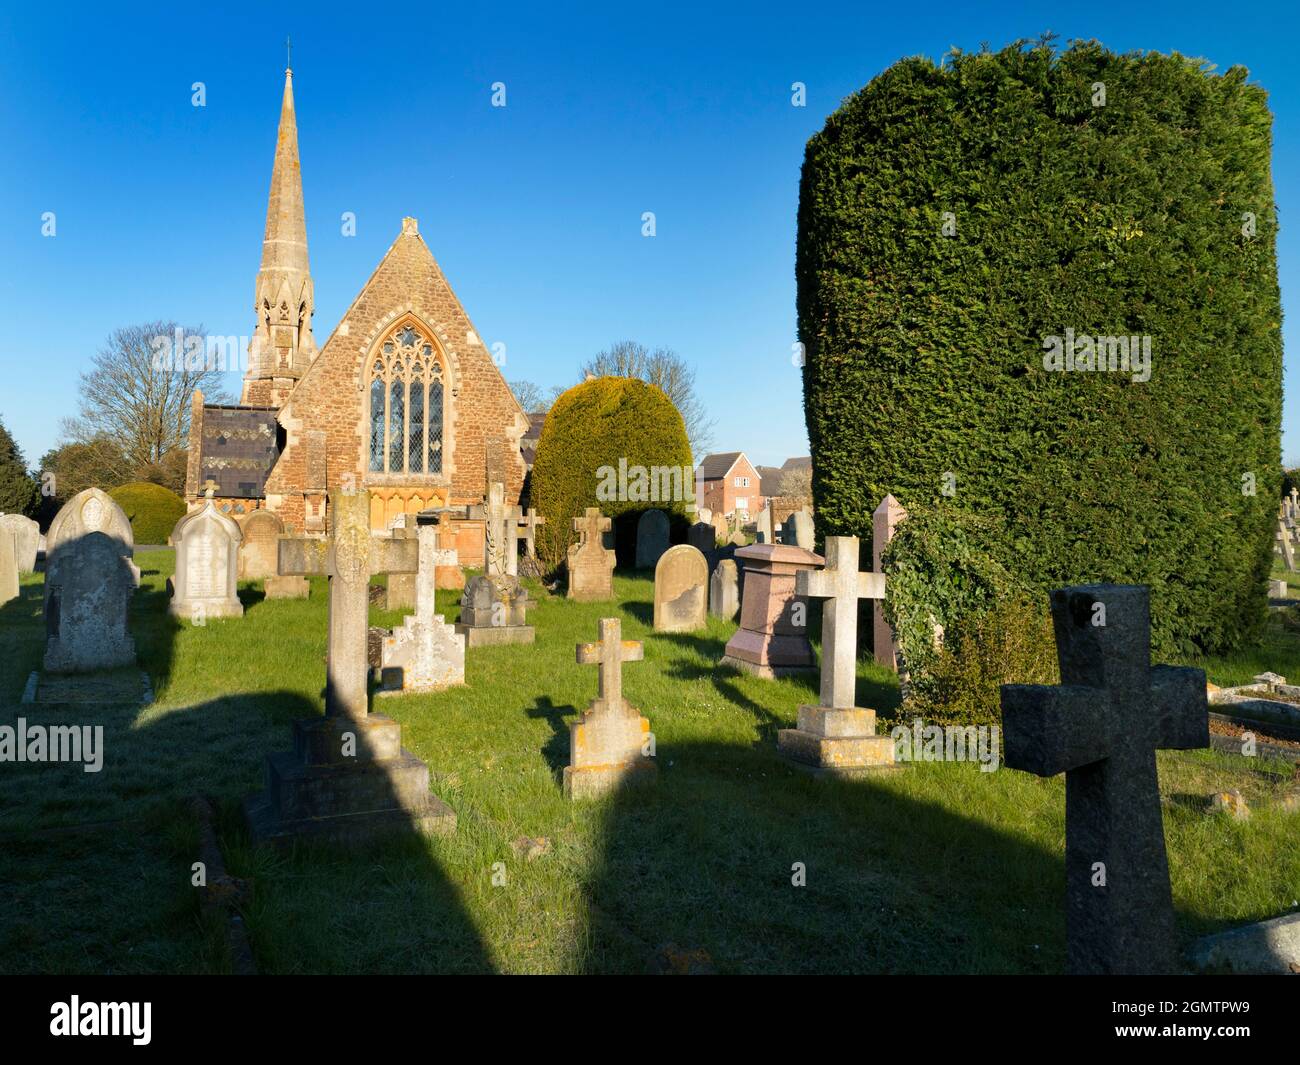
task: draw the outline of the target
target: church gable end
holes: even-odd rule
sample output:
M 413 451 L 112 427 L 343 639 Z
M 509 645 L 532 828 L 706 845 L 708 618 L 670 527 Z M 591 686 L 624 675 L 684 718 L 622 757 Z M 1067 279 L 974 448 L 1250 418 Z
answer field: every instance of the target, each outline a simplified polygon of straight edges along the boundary
M 380 529 L 393 514 L 436 506 L 475 503 L 485 496 L 489 479 L 503 481 L 509 499 L 518 499 L 525 472 L 518 443 L 528 424 L 523 412 L 420 235 L 414 219 L 404 219 L 402 231 L 279 413 L 287 438 L 286 448 L 265 486 L 269 504 L 286 520 L 302 527 L 305 478 L 304 432 L 310 428 L 326 432 L 326 476 L 331 490 L 349 483 L 369 487 L 372 499 L 372 527 Z

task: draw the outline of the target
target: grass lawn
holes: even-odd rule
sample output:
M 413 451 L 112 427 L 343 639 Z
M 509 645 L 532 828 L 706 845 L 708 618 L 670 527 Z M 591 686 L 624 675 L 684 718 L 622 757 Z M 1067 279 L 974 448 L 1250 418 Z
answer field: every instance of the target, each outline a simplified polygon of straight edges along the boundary
M 266 754 L 288 748 L 291 720 L 323 711 L 326 589 L 317 578 L 309 601 L 264 601 L 256 583 L 241 588 L 247 616 L 190 627 L 166 615 L 170 550 L 139 550 L 144 577 L 132 607 L 134 637 L 157 698 L 151 707 L 35 708 L 17 702 L 42 649 L 41 576 L 24 579 L 21 597 L 0 609 L 0 725 L 18 718 L 105 725 L 105 770 L 89 775 L 76 766 L 0 764 L 0 972 L 223 972 L 229 965 L 221 933 L 202 922 L 189 878 L 199 833 L 185 800 L 199 792 L 217 802 L 220 840 L 230 872 L 254 883 L 244 916 L 261 972 L 642 972 L 691 957 L 719 972 L 1060 972 L 1064 962 L 1064 782 L 966 764 L 916 764 L 900 772 L 851 783 L 820 783 L 788 769 L 775 755 L 775 731 L 793 723 L 799 702 L 816 702 L 815 678 L 762 681 L 716 665 L 734 625 L 711 619 L 704 633 L 668 635 L 650 630 L 652 583 L 647 574 L 619 574 L 616 603 L 582 605 L 544 596 L 531 613 L 536 645 L 471 650 L 465 687 L 435 695 L 384 699 L 379 709 L 402 722 L 405 745 L 430 764 L 434 791 L 460 816 L 454 837 L 398 840 L 360 850 L 302 846 L 288 854 L 250 848 L 239 817 L 239 801 L 262 784 Z M 1293 775 L 1289 766 L 1207 752 L 1164 752 L 1159 761 L 1175 900 L 1182 937 L 1290 912 L 1300 894 L 1300 819 L 1268 808 Z M 596 639 L 598 618 L 621 616 L 625 638 L 643 640 L 646 660 L 624 666 L 624 693 L 651 720 L 661 774 L 655 788 L 576 806 L 562 797 L 558 777 L 568 755 L 567 725 L 596 693 L 596 669 L 574 664 L 574 644 Z M 1204 665 L 1219 684 L 1300 659 L 1300 637 L 1278 629 L 1274 646 Z M 891 714 L 899 702 L 895 677 L 863 662 L 857 702 Z M 1205 794 L 1236 786 L 1256 802 L 1253 819 L 1242 824 L 1202 812 Z M 522 837 L 546 837 L 550 851 L 530 862 L 511 846 Z M 400 616 L 374 609 L 371 624 L 393 625 Z M 806 887 L 791 885 L 793 864 L 806 867 Z M 440 604 L 450 621 L 458 611 L 452 592 Z

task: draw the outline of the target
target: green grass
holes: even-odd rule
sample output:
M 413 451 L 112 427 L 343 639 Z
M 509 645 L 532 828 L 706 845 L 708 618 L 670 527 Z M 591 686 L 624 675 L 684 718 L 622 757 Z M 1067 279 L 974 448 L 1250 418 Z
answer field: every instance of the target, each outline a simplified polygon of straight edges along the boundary
M 459 814 L 454 837 L 397 840 L 356 851 L 313 845 L 282 854 L 250 847 L 238 815 L 241 798 L 262 785 L 266 754 L 288 748 L 291 720 L 323 710 L 326 591 L 316 579 L 310 601 L 264 601 L 256 584 L 241 588 L 247 616 L 190 627 L 165 614 L 169 550 L 141 550 L 143 584 L 132 605 L 133 632 L 157 696 L 150 708 L 43 709 L 16 705 L 41 652 L 40 576 L 25 579 L 21 598 L 0 609 L 0 725 L 21 716 L 104 724 L 107 762 L 99 775 L 68 766 L 0 765 L 0 972 L 224 971 L 228 966 L 219 932 L 200 921 L 189 878 L 198 838 L 185 799 L 202 791 L 218 803 L 220 838 L 230 871 L 254 884 L 244 917 L 263 972 L 643 972 L 692 951 L 720 972 L 1059 972 L 1063 965 L 1064 783 L 1007 770 L 984 774 L 971 764 L 917 764 L 895 774 L 849 783 L 817 782 L 789 769 L 775 757 L 775 729 L 792 724 L 799 702 L 816 702 L 815 678 L 763 681 L 716 666 L 733 625 L 713 619 L 700 634 L 658 634 L 650 629 L 652 586 L 647 575 L 619 574 L 616 603 L 576 604 L 535 591 L 536 645 L 474 649 L 468 657 L 466 686 L 435 695 L 385 698 L 378 708 L 402 722 L 404 744 L 430 764 L 433 790 Z M 1300 879 L 1297 820 L 1267 807 L 1289 778 L 1289 767 L 1206 752 L 1160 754 L 1165 823 L 1181 937 L 1289 911 Z M 581 805 L 564 800 L 558 780 L 568 753 L 567 725 L 595 694 L 596 670 L 574 664 L 574 644 L 595 639 L 600 616 L 622 617 L 624 638 L 643 640 L 646 660 L 624 666 L 625 695 L 651 720 L 661 774 L 656 787 Z M 898 706 L 894 676 L 863 662 L 857 701 L 888 714 Z M 1202 797 L 1221 787 L 1241 787 L 1256 809 L 1242 824 L 1202 813 Z M 522 836 L 547 837 L 551 851 L 529 863 L 510 846 Z M 808 886 L 791 886 L 793 864 L 804 863 Z M 393 624 L 401 616 L 374 609 L 371 624 Z M 453 592 L 439 602 L 449 621 L 458 613 Z

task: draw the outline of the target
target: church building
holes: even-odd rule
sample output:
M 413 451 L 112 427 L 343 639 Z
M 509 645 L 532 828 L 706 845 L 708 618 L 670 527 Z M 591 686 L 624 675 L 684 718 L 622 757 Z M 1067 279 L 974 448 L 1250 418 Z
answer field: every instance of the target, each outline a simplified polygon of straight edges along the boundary
M 277 514 L 290 534 L 325 535 L 328 525 L 328 492 L 357 486 L 368 492 L 372 531 L 383 532 L 398 514 L 483 502 L 491 482 L 503 482 L 507 504 L 517 504 L 527 469 L 519 447 L 529 421 L 423 239 L 415 218 L 404 218 L 394 241 L 322 347 L 313 335 L 314 294 L 309 264 L 291 70 L 287 69 L 255 297 L 256 327 L 238 406 L 205 405 L 199 391 L 193 398 L 186 494 L 192 508 L 211 487 L 219 509 L 238 519 L 260 508 Z M 472 565 L 482 555 L 482 522 L 458 522 L 460 556 Z

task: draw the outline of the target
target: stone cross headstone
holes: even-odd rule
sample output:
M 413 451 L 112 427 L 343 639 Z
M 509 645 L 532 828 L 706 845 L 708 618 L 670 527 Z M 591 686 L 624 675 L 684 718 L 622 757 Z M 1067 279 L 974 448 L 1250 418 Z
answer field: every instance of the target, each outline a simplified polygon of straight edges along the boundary
M 504 501 L 504 485 L 500 482 L 494 482 L 490 484 L 487 502 L 469 508 L 469 518 L 484 521 L 484 556 L 483 571 L 485 576 L 517 576 L 517 547 L 519 508 L 506 505 Z
M 17 568 L 20 574 L 31 573 L 35 570 L 40 538 L 39 525 L 36 521 L 19 514 L 0 514 L 0 530 L 8 529 L 14 537 Z
M 128 627 L 129 604 L 136 587 L 136 577 L 121 540 L 100 531 L 87 531 L 76 537 L 63 537 L 47 559 L 45 613 L 47 640 L 43 663 L 45 670 L 56 673 L 91 672 L 136 664 L 136 649 Z
M 655 566 L 669 546 L 669 519 L 663 511 L 656 509 L 651 509 L 641 513 L 637 525 L 635 568 L 647 568 Z
M 523 529 L 525 537 L 525 553 L 528 558 L 536 558 L 535 535 L 537 527 L 546 524 L 546 518 L 538 516 L 534 507 L 529 507 L 522 517 L 520 524 Z
M 875 735 L 875 710 L 856 707 L 857 637 L 858 600 L 883 598 L 885 589 L 883 574 L 858 571 L 860 545 L 857 537 L 826 537 L 826 567 L 818 571 L 802 570 L 796 573 L 796 594 L 824 600 L 822 615 L 822 652 L 819 706 L 801 705 L 798 709 L 796 728 L 778 731 L 778 751 L 801 767 L 836 774 L 855 774 L 894 765 L 894 739 Z
M 573 530 L 579 534 L 579 542 L 570 546 L 567 555 L 568 581 L 567 598 L 579 601 L 593 601 L 613 598 L 612 576 L 616 558 L 615 552 L 606 546 L 605 540 L 612 527 L 611 519 L 602 515 L 599 509 L 588 507 L 581 518 L 573 518 Z
M 765 678 L 810 671 L 815 667 L 815 659 L 807 631 L 807 603 L 796 595 L 796 575 L 801 570 L 811 569 L 822 564 L 823 558 L 813 552 L 785 544 L 751 546 L 737 549 L 734 556 L 738 564 L 743 566 L 740 627 L 728 642 L 721 662 Z
M 734 559 L 724 558 L 719 561 L 710 578 L 709 610 L 712 615 L 734 621 L 740 610 L 738 569 Z
M 15 538 L 10 527 L 0 524 L 0 606 L 14 599 L 19 595 L 19 571 Z
M 621 621 L 616 618 L 601 618 L 599 642 L 576 645 L 576 663 L 598 665 L 598 695 L 581 717 L 570 724 L 570 763 L 563 773 L 564 793 L 571 799 L 587 798 L 603 794 L 620 786 L 653 782 L 657 774 L 648 720 L 623 698 L 621 672 L 622 662 L 643 660 L 643 646 L 638 642 L 621 640 Z
M 283 523 L 277 515 L 267 509 L 257 509 L 242 519 L 241 524 L 242 539 L 238 559 L 238 578 L 248 580 L 263 580 L 278 575 L 278 539 L 284 532 Z
M 656 631 L 673 632 L 689 632 L 704 628 L 707 622 L 707 600 L 708 564 L 702 553 L 690 545 L 682 544 L 670 548 L 661 555 L 655 568 L 653 626 Z
M 429 793 L 429 766 L 401 747 L 399 723 L 383 715 L 368 712 L 368 616 L 370 576 L 377 572 L 412 572 L 418 569 L 418 540 L 371 537 L 368 491 L 334 492 L 329 497 L 330 540 L 281 538 L 279 568 L 285 575 L 327 574 L 329 578 L 328 648 L 324 716 L 295 722 L 293 752 L 271 756 L 268 789 L 246 801 L 245 812 L 254 840 L 279 842 L 302 836 L 357 842 L 387 831 L 455 831 L 455 813 Z
M 907 512 L 891 494 L 887 494 L 873 513 L 872 568 L 875 573 L 883 573 L 881 559 L 885 548 L 893 537 L 896 526 L 907 517 Z M 884 617 L 882 595 L 873 605 L 873 650 L 876 663 L 898 671 L 898 646 L 896 636 Z
M 1275 539 L 1279 552 L 1282 556 L 1286 567 L 1288 571 L 1294 571 L 1296 567 L 1291 534 L 1284 521 L 1279 517 L 1275 534 Z
M 180 518 L 171 533 L 176 552 L 173 596 L 168 609 L 173 616 L 185 618 L 196 624 L 203 624 L 208 618 L 241 617 L 244 611 L 238 596 L 237 578 L 239 549 L 242 539 L 240 527 L 233 519 L 217 511 L 209 488 L 204 506 Z
M 1206 682 L 1202 669 L 1150 665 L 1149 595 L 1146 586 L 1088 585 L 1057 589 L 1050 596 L 1061 678 L 1061 686 L 1003 685 L 1001 695 L 1006 766 L 1045 776 L 1066 773 L 1066 889 L 1067 967 L 1080 974 L 1171 973 L 1177 969 L 1176 935 L 1156 769 L 1156 749 L 1194 749 L 1209 746 Z
M 447 551 L 438 547 L 438 533 L 435 525 L 418 525 L 414 531 L 418 544 L 418 571 L 415 575 L 414 613 L 404 619 L 402 625 L 383 641 L 381 652 L 381 674 L 384 692 L 438 691 L 464 682 L 466 639 L 436 611 L 436 576 L 439 566 L 447 564 Z

